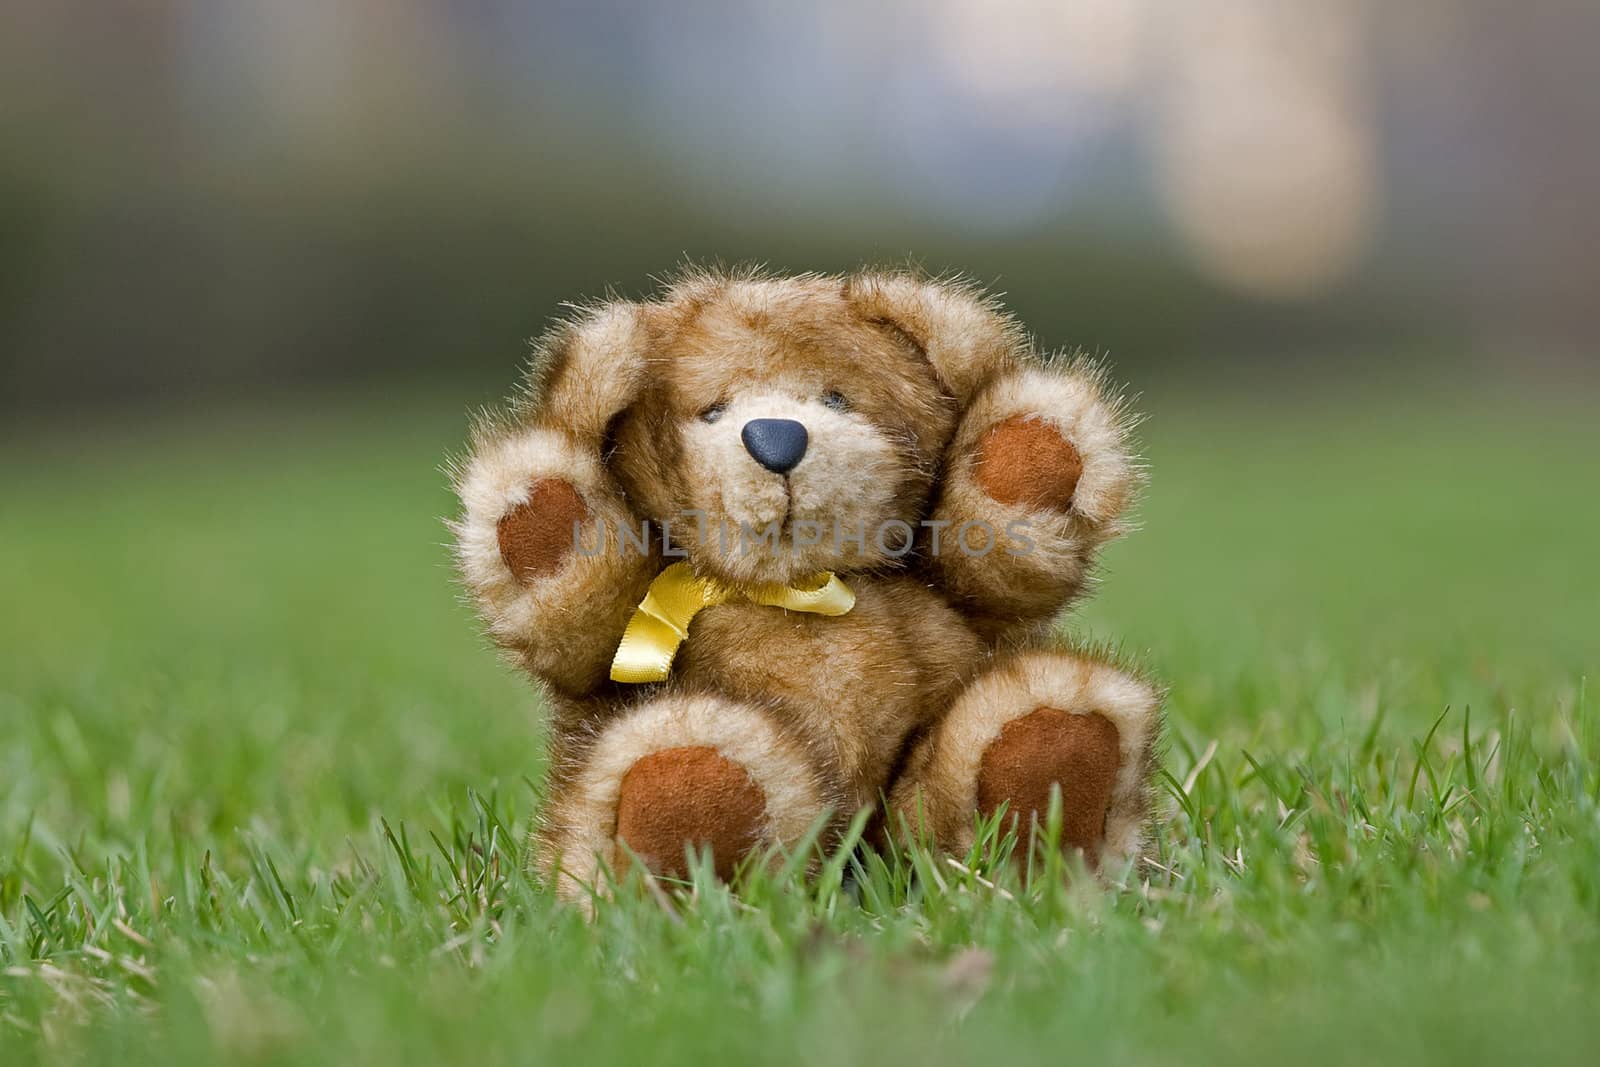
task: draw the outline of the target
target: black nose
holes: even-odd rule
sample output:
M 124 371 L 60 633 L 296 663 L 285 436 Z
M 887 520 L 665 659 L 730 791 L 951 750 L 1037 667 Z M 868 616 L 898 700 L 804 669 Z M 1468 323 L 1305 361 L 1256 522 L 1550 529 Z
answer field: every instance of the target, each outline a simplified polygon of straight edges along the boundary
M 764 468 L 783 475 L 793 469 L 804 457 L 808 444 L 808 432 L 803 424 L 795 420 L 762 418 L 751 420 L 744 425 L 740 436 L 747 450 Z

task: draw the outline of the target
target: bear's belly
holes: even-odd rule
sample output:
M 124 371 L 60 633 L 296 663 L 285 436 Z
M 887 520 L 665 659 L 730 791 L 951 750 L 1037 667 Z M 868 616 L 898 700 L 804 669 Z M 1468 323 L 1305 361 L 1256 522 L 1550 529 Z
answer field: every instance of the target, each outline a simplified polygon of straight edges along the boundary
M 703 610 L 690 625 L 689 636 L 679 652 L 674 673 L 684 685 L 775 708 L 817 748 L 834 759 L 857 803 L 874 803 L 909 732 L 940 715 L 987 658 L 985 647 L 959 614 L 934 592 L 908 579 L 853 579 L 856 605 L 846 616 L 828 617 L 748 604 L 725 604 Z

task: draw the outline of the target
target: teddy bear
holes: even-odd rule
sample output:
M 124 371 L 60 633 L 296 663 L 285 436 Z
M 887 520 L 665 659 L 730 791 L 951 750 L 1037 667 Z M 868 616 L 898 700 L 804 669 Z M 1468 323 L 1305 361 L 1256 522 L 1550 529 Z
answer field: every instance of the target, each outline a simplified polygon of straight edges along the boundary
M 611 300 L 580 307 L 536 342 L 522 390 L 503 410 L 483 415 L 452 473 L 462 509 L 453 524 L 459 572 L 495 643 L 541 685 L 549 715 L 548 783 L 534 853 L 563 896 L 582 900 L 640 863 L 656 878 L 683 879 L 699 854 L 726 880 L 751 856 L 775 857 L 871 808 L 877 833 L 904 833 L 956 854 L 971 847 L 979 818 L 999 815 L 1024 836 L 1060 793 L 1061 843 L 1096 870 L 1137 856 L 1149 819 L 1163 693 L 1143 674 L 1056 635 L 1058 617 L 1088 586 L 1097 549 L 1123 530 L 1142 471 L 1131 449 L 1131 413 L 1094 360 L 1043 353 L 998 302 L 968 282 L 898 269 L 794 276 L 688 268 L 647 301 Z

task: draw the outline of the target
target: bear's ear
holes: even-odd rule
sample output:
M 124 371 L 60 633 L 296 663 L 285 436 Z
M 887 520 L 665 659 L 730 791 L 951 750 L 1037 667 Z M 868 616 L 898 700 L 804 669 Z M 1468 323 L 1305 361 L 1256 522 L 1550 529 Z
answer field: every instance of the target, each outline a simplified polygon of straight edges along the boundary
M 599 448 L 614 418 L 640 395 L 647 379 L 649 333 L 643 306 L 618 300 L 581 309 L 574 317 L 553 327 L 536 342 L 515 413 L 525 425 L 561 431 L 583 444 Z
M 871 272 L 851 276 L 844 284 L 845 297 L 866 320 L 895 332 L 923 352 L 948 392 L 965 407 L 991 377 L 1025 359 L 1032 348 L 1026 331 L 992 299 L 971 284 L 947 280 L 931 280 L 903 272 Z

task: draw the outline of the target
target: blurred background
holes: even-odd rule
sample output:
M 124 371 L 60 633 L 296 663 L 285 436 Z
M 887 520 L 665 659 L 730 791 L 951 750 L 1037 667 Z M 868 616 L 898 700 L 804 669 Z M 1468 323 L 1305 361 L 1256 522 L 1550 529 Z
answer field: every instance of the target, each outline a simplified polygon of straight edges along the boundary
M 1404 375 L 1442 381 L 1567 380 L 1593 372 L 1600 335 L 1600 103 L 1593 74 L 1600 5 L 1368 0 L 894 0 L 884 3 L 530 3 L 502 0 L 9 0 L 0 10 L 0 402 L 12 427 L 86 405 L 187 407 L 231 394 L 427 385 L 467 402 L 492 396 L 560 302 L 615 289 L 640 295 L 680 260 L 762 261 L 778 269 L 840 269 L 885 260 L 963 271 L 1002 292 L 1044 343 L 1103 351 L 1137 384 Z
M 469 410 L 507 394 L 527 346 L 567 299 L 646 294 L 683 259 L 826 271 L 884 262 L 960 271 L 1000 293 L 1045 345 L 1104 353 L 1150 415 L 1140 434 L 1152 477 L 1133 533 L 1105 553 L 1102 588 L 1065 624 L 1073 639 L 1111 644 L 1169 685 L 1170 768 L 1211 800 L 1164 832 L 1188 889 L 1137 894 L 1083 936 L 1018 941 L 984 909 L 885 930 L 888 951 L 923 950 L 924 933 L 1005 942 L 993 989 L 1016 1009 L 979 1008 L 955 1048 L 1077 1047 L 1085 1018 L 1121 1062 L 1148 1046 L 1165 1063 L 1184 1030 L 1220 1036 L 1230 1056 L 1258 1039 L 1369 1061 L 1576 1056 L 1593 1013 L 1573 1009 L 1598 981 L 1592 806 L 1544 807 L 1596 760 L 1600 498 L 1592 489 L 1600 426 L 1600 4 L 1593 0 L 797 0 L 782 4 L 725 0 L 0 0 L 0 1064 L 8 1024 L 50 1035 L 114 997 L 127 1026 L 214 1010 L 226 1062 L 307 1062 L 278 1034 L 353 1035 L 338 1062 L 527 1062 L 534 1047 L 612 1049 L 646 1039 L 652 1063 L 704 1062 L 701 1021 L 821 1012 L 866 986 L 811 987 L 876 956 L 838 956 L 818 926 L 791 963 L 776 935 L 658 953 L 631 926 L 605 948 L 547 936 L 540 909 L 517 908 L 533 939 L 458 978 L 459 929 L 436 899 L 418 911 L 404 884 L 386 836 L 456 843 L 482 796 L 521 827 L 537 805 L 543 712 L 527 681 L 498 665 L 454 579 L 443 518 L 457 509 L 440 462 L 466 439 Z M 897 1062 L 956 1032 L 870 997 L 825 1022 L 814 1060 Z M 123 1064 L 141 1044 L 119 1027 L 102 1047 Z M 1544 757 L 1537 790 L 1498 774 Z M 1290 817 L 1277 778 L 1313 799 Z M 152 949 L 155 980 L 118 929 Z

